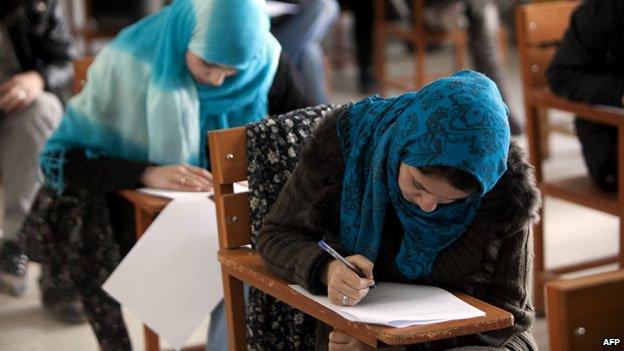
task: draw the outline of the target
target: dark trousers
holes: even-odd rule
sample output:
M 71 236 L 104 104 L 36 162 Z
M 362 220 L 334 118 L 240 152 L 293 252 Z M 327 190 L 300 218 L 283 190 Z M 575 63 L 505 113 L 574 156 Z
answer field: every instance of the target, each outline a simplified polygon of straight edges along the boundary
M 580 141 L 585 162 L 591 176 L 600 188 L 606 191 L 617 191 L 617 144 L 618 140 L 616 127 L 590 122 L 577 117 L 575 123 L 576 131 Z

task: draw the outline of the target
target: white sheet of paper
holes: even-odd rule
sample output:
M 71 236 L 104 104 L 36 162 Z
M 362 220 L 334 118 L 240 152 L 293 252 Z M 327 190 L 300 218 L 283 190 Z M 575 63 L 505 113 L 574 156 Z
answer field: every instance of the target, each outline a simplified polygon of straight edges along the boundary
M 171 199 L 198 199 L 207 198 L 213 195 L 215 192 L 194 192 L 178 191 L 144 187 L 142 188 L 138 188 L 137 191 L 150 195 L 160 197 Z M 245 184 L 234 183 L 234 192 L 236 193 L 249 190 Z
M 103 288 L 122 305 L 128 308 L 142 321 L 175 348 L 181 348 L 195 329 L 204 319 L 221 299 L 223 295 L 220 265 L 217 258 L 218 242 L 215 208 L 215 203 L 204 196 L 199 198 L 179 198 L 172 201 L 160 214 L 104 284 Z
M 353 321 L 397 327 L 426 324 L 451 320 L 462 319 L 484 316 L 484 312 L 458 298 L 444 289 L 431 286 L 379 282 L 375 288 L 370 289 L 368 294 L 358 305 L 350 307 L 333 305 L 326 296 L 312 295 L 299 285 L 290 285 L 291 288 L 326 307 L 337 312 L 345 318 Z
M 274 1 L 268 0 L 270 1 L 266 1 L 268 9 L 268 12 L 271 17 L 276 17 L 287 14 L 296 14 L 298 11 L 298 6 L 299 5 L 280 1 Z
M 138 188 L 137 191 L 153 196 L 171 199 L 192 199 L 207 198 L 215 193 L 213 192 L 190 192 L 180 191 L 166 190 L 154 188 L 149 188 L 146 187 L 142 188 Z

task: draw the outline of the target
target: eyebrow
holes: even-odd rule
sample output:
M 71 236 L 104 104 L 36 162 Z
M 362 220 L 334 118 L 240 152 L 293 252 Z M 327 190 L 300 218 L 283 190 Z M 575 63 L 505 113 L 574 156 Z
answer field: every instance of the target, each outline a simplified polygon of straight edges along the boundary
M 461 200 L 466 198 L 470 195 L 465 196 L 467 197 L 452 198 L 444 197 L 433 193 L 427 189 L 412 176 L 412 183 L 418 188 L 430 194 L 438 197 L 444 199 L 454 201 Z

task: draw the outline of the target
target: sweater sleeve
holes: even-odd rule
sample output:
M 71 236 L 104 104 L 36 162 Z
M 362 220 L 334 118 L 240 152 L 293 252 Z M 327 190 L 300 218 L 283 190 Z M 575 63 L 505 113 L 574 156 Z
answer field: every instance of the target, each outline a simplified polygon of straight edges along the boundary
M 478 342 L 461 341 L 460 344 L 467 345 L 473 344 L 496 347 L 514 345 L 513 350 L 529 350 L 533 340 L 522 337 L 534 322 L 535 314 L 530 295 L 532 290 L 532 251 L 533 253 L 531 230 L 527 228 L 503 240 L 498 255 L 498 259 L 494 265 L 495 269 L 492 282 L 487 288 L 487 297 L 483 299 L 489 303 L 511 313 L 514 318 L 514 325 L 508 328 L 459 338 L 459 340 L 464 339 L 477 338 Z
M 617 23 L 618 13 L 611 13 L 610 3 L 605 1 L 586 1 L 572 15 L 570 25 L 559 48 L 547 70 L 547 76 L 551 89 L 557 94 L 572 100 L 581 101 L 592 104 L 603 104 L 615 106 L 621 106 L 624 93 L 624 78 L 613 73 L 604 70 L 605 58 L 610 55 L 609 50 L 610 40 L 619 34 Z
M 280 56 L 276 74 L 269 92 L 268 98 L 269 110 L 269 115 L 277 115 L 286 113 L 297 109 L 315 105 L 314 101 L 309 92 L 302 78 L 289 58 L 282 52 Z
M 321 272 L 326 263 L 332 258 L 320 248 L 317 243 L 323 238 L 323 233 L 305 225 L 304 214 L 313 201 L 315 191 L 320 190 L 319 181 L 306 176 L 303 171 L 302 167 L 298 164 L 282 191 L 269 215 L 265 218 L 264 225 L 259 234 L 257 247 L 266 263 L 272 271 L 282 278 L 302 286 L 311 292 L 317 294 L 326 293 L 326 289 L 321 281 Z
M 145 169 L 152 164 L 151 163 L 132 161 L 118 158 L 108 157 L 88 158 L 82 149 L 72 149 L 67 152 L 63 169 L 64 176 L 68 187 L 78 189 L 85 190 L 96 193 L 111 192 L 123 189 L 134 188 L 142 186 L 140 179 Z

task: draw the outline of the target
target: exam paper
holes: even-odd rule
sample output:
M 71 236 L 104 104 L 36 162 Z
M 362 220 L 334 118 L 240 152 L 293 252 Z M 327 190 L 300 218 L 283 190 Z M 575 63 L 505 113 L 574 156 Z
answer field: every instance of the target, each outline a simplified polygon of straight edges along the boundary
M 298 5 L 296 4 L 279 1 L 274 1 L 268 0 L 270 1 L 266 1 L 268 9 L 269 17 L 277 17 L 282 15 L 291 14 L 296 14 L 298 11 Z
M 178 349 L 182 347 L 192 333 L 222 298 L 223 293 L 220 266 L 217 258 L 218 242 L 215 208 L 215 203 L 206 196 L 191 198 L 178 198 L 169 203 L 104 284 L 103 289 L 124 306 L 129 309 L 141 320 L 172 346 Z
M 173 199 L 197 199 L 208 198 L 214 195 L 214 192 L 202 192 L 180 191 L 168 190 L 153 188 L 142 187 L 137 189 L 137 191 L 150 195 L 164 198 Z M 248 190 L 246 184 L 238 183 L 234 183 L 234 192 L 236 193 Z
M 213 195 L 215 192 L 195 192 L 177 191 L 143 187 L 144 188 L 138 188 L 137 191 L 153 196 L 171 199 L 184 199 L 203 198 L 207 198 Z
M 327 296 L 321 296 L 313 295 L 299 285 L 290 285 L 291 288 L 326 307 L 338 313 L 345 318 L 357 322 L 385 325 L 395 327 L 402 327 L 484 316 L 484 312 L 458 298 L 444 289 L 431 286 L 380 282 L 368 293 L 360 303 L 353 307 L 340 306 L 330 303 Z

